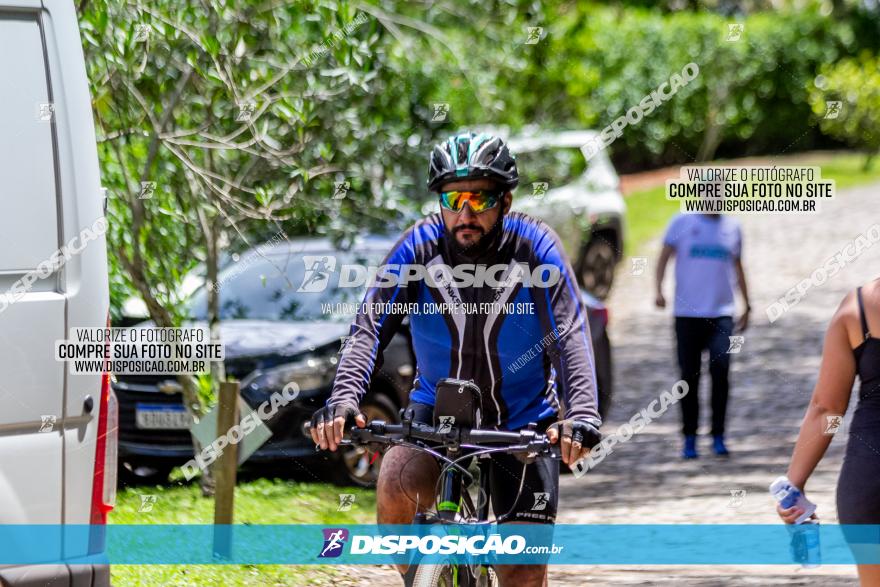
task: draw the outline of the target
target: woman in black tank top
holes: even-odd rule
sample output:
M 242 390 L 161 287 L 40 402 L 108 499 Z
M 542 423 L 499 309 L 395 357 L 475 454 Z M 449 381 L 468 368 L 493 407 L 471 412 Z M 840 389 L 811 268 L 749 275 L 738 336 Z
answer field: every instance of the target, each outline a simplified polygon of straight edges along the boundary
M 791 482 L 802 489 L 833 438 L 831 431 L 841 420 L 847 409 L 854 380 L 857 374 L 860 381 L 859 400 L 849 428 L 846 452 L 837 487 L 837 506 L 840 524 L 848 525 L 863 524 L 880 525 L 880 279 L 848 295 L 837 310 L 826 333 L 821 369 L 806 415 L 802 424 L 788 473 Z M 880 586 L 880 565 L 859 565 L 860 582 L 864 586 Z M 780 517 L 789 524 L 802 513 L 797 508 L 779 509 Z M 859 545 L 851 543 L 854 554 L 859 555 Z M 879 532 L 873 543 L 874 552 L 880 539 Z M 877 336 L 871 335 L 871 323 Z

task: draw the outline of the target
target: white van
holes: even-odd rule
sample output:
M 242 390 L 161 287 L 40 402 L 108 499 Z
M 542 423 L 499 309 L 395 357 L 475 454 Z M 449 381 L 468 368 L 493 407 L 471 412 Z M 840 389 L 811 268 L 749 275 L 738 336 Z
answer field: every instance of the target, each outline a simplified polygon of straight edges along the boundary
M 101 327 L 107 325 L 109 302 L 105 240 L 102 232 L 59 268 L 51 263 L 63 246 L 80 244 L 83 229 L 105 222 L 90 97 L 75 10 L 72 0 L 0 0 L 0 378 L 0 524 L 104 524 L 116 494 L 116 404 L 107 375 L 69 375 L 65 364 L 55 360 L 54 344 L 75 327 Z M 88 564 L 0 565 L 0 585 L 109 585 L 109 566 Z M 45 561 L 75 561 L 90 552 L 59 540 L 45 542 Z

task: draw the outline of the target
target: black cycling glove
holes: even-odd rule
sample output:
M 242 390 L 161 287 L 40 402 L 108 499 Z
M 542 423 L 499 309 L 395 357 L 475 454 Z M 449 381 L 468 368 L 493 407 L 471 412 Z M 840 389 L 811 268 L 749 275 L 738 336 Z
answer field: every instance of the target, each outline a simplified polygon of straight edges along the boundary
M 583 448 L 588 450 L 599 444 L 603 438 L 598 428 L 598 422 L 579 419 L 565 419 L 551 425 L 550 428 L 554 427 L 561 430 L 560 439 L 568 437 L 574 442 L 579 442 Z
M 333 421 L 338 417 L 343 417 L 346 421 L 346 425 L 354 425 L 354 417 L 361 414 L 358 405 L 344 404 L 326 405 L 318 410 L 312 415 L 311 422 L 311 427 L 316 428 L 319 423 L 323 422 L 325 426 L 332 426 Z

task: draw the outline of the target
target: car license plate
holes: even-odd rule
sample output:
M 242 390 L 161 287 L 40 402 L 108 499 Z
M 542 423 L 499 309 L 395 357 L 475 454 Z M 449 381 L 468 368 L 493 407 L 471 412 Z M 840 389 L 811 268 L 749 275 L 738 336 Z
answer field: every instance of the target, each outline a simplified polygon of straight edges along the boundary
M 187 429 L 190 424 L 190 418 L 183 405 L 151 404 L 136 404 L 136 424 L 139 429 Z

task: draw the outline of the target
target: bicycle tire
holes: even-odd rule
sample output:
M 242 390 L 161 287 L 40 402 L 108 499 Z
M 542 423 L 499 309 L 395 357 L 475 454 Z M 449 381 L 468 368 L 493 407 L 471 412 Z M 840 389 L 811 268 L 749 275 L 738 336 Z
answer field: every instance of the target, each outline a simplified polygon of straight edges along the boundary
M 492 566 L 480 566 L 478 570 L 478 575 L 476 581 L 476 587 L 499 587 L 500 583 L 497 575 Z
M 453 587 L 453 565 L 445 563 L 443 564 L 432 564 L 418 565 L 413 580 L 412 587 Z
M 458 566 L 458 582 L 453 581 L 455 565 L 446 563 L 437 565 L 418 565 L 415 572 L 412 587 L 498 587 L 499 583 L 497 575 L 491 566 L 479 566 L 476 570 L 476 578 L 471 574 L 475 569 L 464 566 Z

